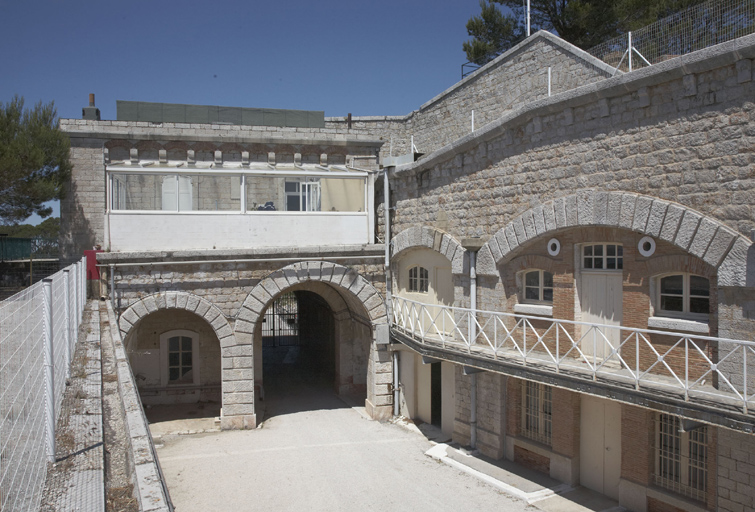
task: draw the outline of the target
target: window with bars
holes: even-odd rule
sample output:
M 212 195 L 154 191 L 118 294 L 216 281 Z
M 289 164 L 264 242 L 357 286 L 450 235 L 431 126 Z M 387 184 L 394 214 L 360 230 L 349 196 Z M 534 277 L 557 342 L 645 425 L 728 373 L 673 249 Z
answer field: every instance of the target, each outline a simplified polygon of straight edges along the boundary
M 681 424 L 679 417 L 665 414 L 658 414 L 656 418 L 655 453 L 655 463 L 654 480 L 655 484 L 693 499 L 704 501 L 706 497 L 707 483 L 707 427 L 701 427 L 685 432 L 680 432 Z
M 429 285 L 429 272 L 426 268 L 419 266 L 415 266 L 409 269 L 409 292 L 428 293 Z
M 552 441 L 552 387 L 539 383 L 526 381 L 523 390 L 522 425 L 522 433 L 524 436 L 547 445 L 551 445 Z
M 583 246 L 582 250 L 583 256 L 583 269 L 592 270 L 619 270 L 623 269 L 623 246 L 619 244 L 590 244 Z
M 524 272 L 524 302 L 531 303 L 545 303 L 552 304 L 553 300 L 553 274 L 542 270 L 533 270 Z

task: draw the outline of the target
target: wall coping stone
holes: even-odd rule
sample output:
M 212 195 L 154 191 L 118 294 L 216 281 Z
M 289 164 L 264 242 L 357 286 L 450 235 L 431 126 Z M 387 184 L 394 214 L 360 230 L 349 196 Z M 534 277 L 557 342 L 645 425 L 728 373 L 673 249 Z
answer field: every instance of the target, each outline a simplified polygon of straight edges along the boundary
M 115 252 L 102 252 L 97 254 L 97 259 L 100 264 L 132 263 L 145 262 L 143 263 L 161 262 L 165 263 L 185 261 L 248 259 L 282 258 L 286 257 L 306 259 L 317 258 L 325 258 L 329 256 L 348 257 L 352 256 L 356 259 L 383 255 L 385 250 L 384 244 L 357 244 L 351 245 L 316 246 L 288 247 L 268 247 L 220 250 L 163 251 Z

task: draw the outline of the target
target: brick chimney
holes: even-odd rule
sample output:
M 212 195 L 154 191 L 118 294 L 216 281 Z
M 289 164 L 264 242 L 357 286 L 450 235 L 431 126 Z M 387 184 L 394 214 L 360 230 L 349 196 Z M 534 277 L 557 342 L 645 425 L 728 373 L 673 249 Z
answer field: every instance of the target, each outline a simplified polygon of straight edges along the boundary
M 86 120 L 93 120 L 100 121 L 100 113 L 99 109 L 95 107 L 95 97 L 94 93 L 89 93 L 89 106 L 82 109 L 82 118 Z

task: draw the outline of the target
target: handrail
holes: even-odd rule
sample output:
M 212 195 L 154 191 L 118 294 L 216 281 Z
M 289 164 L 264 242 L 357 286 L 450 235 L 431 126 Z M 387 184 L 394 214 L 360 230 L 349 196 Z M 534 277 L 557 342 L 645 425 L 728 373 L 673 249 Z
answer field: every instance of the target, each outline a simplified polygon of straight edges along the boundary
M 669 331 L 590 323 L 546 317 L 481 310 L 472 311 L 466 308 L 424 303 L 394 295 L 392 299 L 392 327 L 421 344 L 542 369 L 556 373 L 566 372 L 586 380 L 608 379 L 633 385 L 635 389 L 660 389 L 678 394 L 685 401 L 701 398 L 715 398 L 741 409 L 746 414 L 755 403 L 755 394 L 748 383 L 748 360 L 755 362 L 755 342 Z M 470 321 L 476 326 L 474 339 L 468 339 Z

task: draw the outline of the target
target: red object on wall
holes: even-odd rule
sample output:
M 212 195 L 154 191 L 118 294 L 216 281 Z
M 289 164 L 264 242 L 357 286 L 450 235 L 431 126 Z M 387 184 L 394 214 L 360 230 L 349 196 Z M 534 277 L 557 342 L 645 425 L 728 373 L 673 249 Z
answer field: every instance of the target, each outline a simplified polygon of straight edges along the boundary
M 96 254 L 104 251 L 101 250 L 85 250 L 84 254 L 87 258 L 86 280 L 99 280 L 100 278 L 99 270 L 97 266 Z

